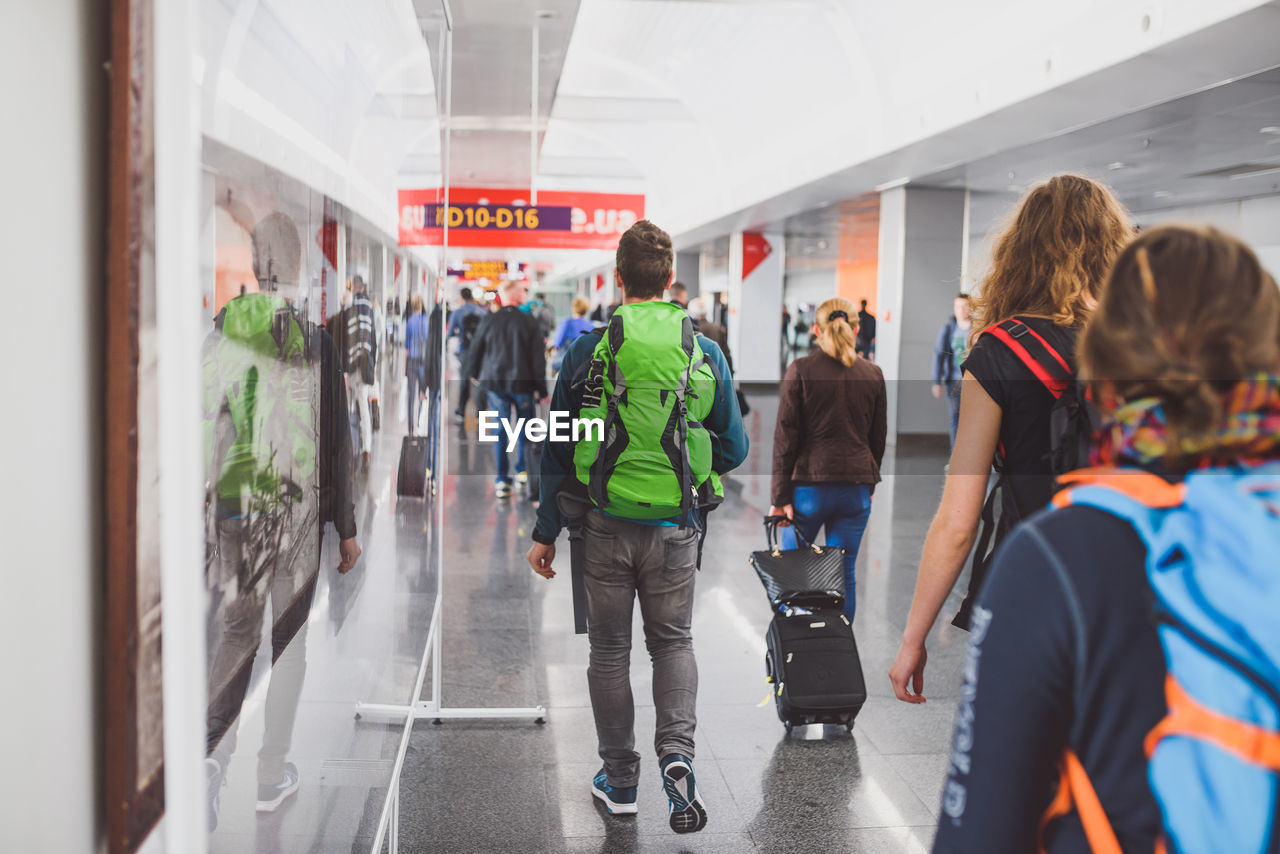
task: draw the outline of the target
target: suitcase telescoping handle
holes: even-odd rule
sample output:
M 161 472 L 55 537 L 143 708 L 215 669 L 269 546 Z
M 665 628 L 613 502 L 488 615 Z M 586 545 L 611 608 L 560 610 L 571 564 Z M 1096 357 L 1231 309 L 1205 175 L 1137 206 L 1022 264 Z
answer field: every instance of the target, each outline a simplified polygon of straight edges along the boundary
M 810 548 L 820 554 L 821 548 L 812 544 L 794 524 L 785 515 L 765 515 L 764 524 L 769 550 L 775 555 L 780 553 L 780 549 L 778 528 L 784 523 L 791 527 L 799 543 L 805 547 Z

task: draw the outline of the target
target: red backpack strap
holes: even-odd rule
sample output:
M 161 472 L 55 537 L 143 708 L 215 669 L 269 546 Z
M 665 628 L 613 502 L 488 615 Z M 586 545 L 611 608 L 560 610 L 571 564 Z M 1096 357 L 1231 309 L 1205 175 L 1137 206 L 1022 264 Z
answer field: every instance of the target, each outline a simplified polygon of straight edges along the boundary
M 1074 374 L 1067 360 L 1030 326 L 1017 318 L 1011 318 L 987 328 L 983 334 L 990 334 L 1005 345 L 1032 373 L 1057 400 L 1074 381 Z
M 1185 483 L 1170 483 L 1159 476 L 1141 469 L 1130 468 L 1097 467 L 1076 470 L 1059 476 L 1058 483 L 1062 488 L 1053 498 L 1053 506 L 1060 508 L 1074 503 L 1072 494 L 1077 487 L 1094 485 L 1108 488 L 1151 508 L 1173 508 L 1181 505 L 1185 498 Z

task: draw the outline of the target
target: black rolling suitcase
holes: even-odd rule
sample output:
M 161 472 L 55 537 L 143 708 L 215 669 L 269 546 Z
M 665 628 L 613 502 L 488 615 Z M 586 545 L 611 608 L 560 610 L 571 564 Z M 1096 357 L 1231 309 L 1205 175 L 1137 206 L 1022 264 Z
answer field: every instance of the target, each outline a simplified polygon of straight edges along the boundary
M 773 692 L 778 716 L 787 727 L 817 723 L 844 725 L 850 729 L 866 698 L 865 682 L 851 626 L 842 611 L 844 602 L 843 549 L 806 543 L 798 530 L 794 531 L 803 548 L 782 551 L 776 543 L 778 517 L 765 517 L 769 550 L 753 553 L 750 559 L 769 597 L 774 616 L 767 633 L 766 678 L 774 688 Z
M 866 698 L 865 682 L 851 626 L 841 610 L 822 610 L 804 614 L 797 611 L 790 614 L 775 614 L 767 632 L 766 677 L 774 689 L 775 706 L 780 720 L 790 729 L 794 726 L 809 724 L 830 724 L 843 725 L 850 729 Z
M 426 436 L 408 435 L 403 438 L 397 476 L 397 495 L 404 496 L 425 498 L 427 493 L 428 440 Z

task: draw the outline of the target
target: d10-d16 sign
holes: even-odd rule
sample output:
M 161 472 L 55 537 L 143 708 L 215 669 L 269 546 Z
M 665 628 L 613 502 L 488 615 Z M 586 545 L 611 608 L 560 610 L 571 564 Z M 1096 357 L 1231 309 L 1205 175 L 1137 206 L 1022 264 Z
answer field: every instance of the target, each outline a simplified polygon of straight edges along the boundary
M 528 191 L 508 189 L 451 187 L 447 211 L 438 189 L 399 190 L 399 241 L 402 246 L 441 245 L 447 220 L 450 247 L 581 249 L 615 249 L 619 236 L 644 216 L 644 195 L 542 191 L 538 192 L 538 204 L 531 204 Z

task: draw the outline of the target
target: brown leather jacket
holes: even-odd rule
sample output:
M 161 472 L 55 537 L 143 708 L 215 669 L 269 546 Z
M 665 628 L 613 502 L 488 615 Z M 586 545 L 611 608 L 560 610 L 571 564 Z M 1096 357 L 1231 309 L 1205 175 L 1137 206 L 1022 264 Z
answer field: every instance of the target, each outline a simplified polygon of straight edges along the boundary
M 792 502 L 793 488 L 799 484 L 844 483 L 878 484 L 887 433 L 886 389 L 881 368 L 861 357 L 848 367 L 819 349 L 791 363 L 782 382 L 773 451 L 771 503 L 779 507 Z

